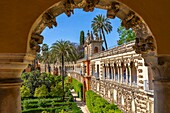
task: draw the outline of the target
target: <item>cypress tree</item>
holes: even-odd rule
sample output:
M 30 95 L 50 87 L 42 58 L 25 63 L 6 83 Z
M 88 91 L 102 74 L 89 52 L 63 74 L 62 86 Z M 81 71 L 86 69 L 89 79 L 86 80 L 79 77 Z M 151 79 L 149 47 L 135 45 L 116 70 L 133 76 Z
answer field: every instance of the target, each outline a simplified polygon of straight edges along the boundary
M 80 46 L 84 45 L 84 31 L 81 31 L 80 34 Z

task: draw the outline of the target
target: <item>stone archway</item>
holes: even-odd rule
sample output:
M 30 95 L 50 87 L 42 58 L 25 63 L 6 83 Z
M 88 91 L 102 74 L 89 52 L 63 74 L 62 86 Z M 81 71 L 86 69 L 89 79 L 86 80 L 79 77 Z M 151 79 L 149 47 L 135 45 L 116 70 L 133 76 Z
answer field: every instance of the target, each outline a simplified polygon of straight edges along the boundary
M 153 36 L 148 27 L 144 21 L 139 15 L 123 4 L 119 2 L 112 1 L 106 2 L 102 2 L 98 0 L 90 1 L 83 0 L 77 1 L 69 0 L 65 2 L 63 1 L 59 2 L 48 9 L 39 17 L 38 22 L 35 22 L 36 26 L 32 29 L 35 29 L 29 33 L 30 37 L 28 41 L 27 51 L 29 52 L 33 50 L 34 51 L 38 51 L 39 49 L 39 45 L 37 44 L 40 44 L 43 38 L 40 34 L 41 34 L 42 30 L 47 26 L 50 28 L 54 27 L 52 26 L 57 26 L 57 23 L 55 17 L 61 14 L 61 13 L 65 13 L 68 17 L 74 12 L 74 8 L 83 8 L 84 11 L 93 11 L 95 7 L 107 10 L 107 17 L 112 18 L 116 17 L 115 16 L 119 17 L 122 21 L 122 27 L 123 25 L 126 29 L 133 28 L 131 29 L 135 32 L 137 39 L 136 37 L 136 42 L 134 47 L 137 53 L 144 54 L 142 55 L 147 55 L 147 57 L 143 56 L 148 59 L 148 55 L 151 56 L 155 56 L 157 51 L 157 48 L 154 37 Z
M 27 52 L 36 51 L 40 50 L 38 44 L 42 43 L 43 37 L 40 35 L 41 33 L 47 25 L 50 28 L 56 27 L 57 26 L 56 17 L 63 13 L 65 13 L 68 17 L 72 15 L 74 12 L 74 8 L 83 8 L 84 11 L 88 12 L 90 11 L 91 12 L 95 9 L 93 8 L 98 8 L 102 9 L 107 10 L 107 17 L 112 19 L 116 16 L 122 20 L 122 26 L 123 26 L 127 29 L 132 28 L 136 35 L 137 36 L 136 41 L 136 46 L 133 48 L 135 48 L 137 53 L 145 53 L 151 50 L 152 52 L 152 54 L 156 54 L 156 44 L 152 35 L 152 34 L 144 21 L 137 13 L 133 11 L 128 7 L 120 2 L 116 1 L 111 1 L 113 0 L 108 1 L 98 0 L 91 1 L 87 0 L 68 0 L 64 1 L 61 1 L 55 4 L 41 14 L 35 22 L 32 27 L 29 34 L 27 44 Z
M 123 20 L 122 25 L 126 27 L 127 28 L 131 27 L 136 33 L 137 36 L 135 49 L 138 53 L 142 53 L 146 56 L 145 59 L 152 68 L 154 72 L 155 76 L 155 86 L 159 88 L 154 92 L 156 93 L 155 97 L 159 97 L 155 102 L 156 113 L 168 113 L 168 109 L 170 105 L 168 104 L 170 101 L 168 97 L 169 97 L 170 92 L 165 92 L 170 90 L 169 89 L 169 79 L 170 77 L 168 73 L 169 73 L 169 66 L 170 58 L 166 56 L 167 57 L 155 57 L 157 49 L 156 46 L 154 39 L 148 28 L 144 22 L 138 15 L 123 4 L 119 2 L 113 2 L 113 0 L 104 1 L 104 0 L 99 1 L 95 0 L 91 3 L 89 0 L 82 0 L 84 1 L 79 0 L 75 0 L 76 5 L 71 2 L 68 2 L 62 1 L 52 6 L 47 10 L 42 13 L 35 22 L 30 30 L 28 37 L 29 37 L 27 41 L 27 53 L 34 53 L 39 50 L 39 46 L 38 46 L 42 41 L 43 37 L 40 35 L 45 26 L 52 27 L 53 25 L 56 26 L 57 24 L 55 21 L 55 17 L 64 12 L 69 16 L 72 11 L 72 8 L 84 8 L 85 11 L 90 11 L 95 7 L 108 10 L 108 17 L 112 17 L 117 16 L 122 20 Z M 32 60 L 34 56 L 26 54 L 21 55 L 17 54 L 10 54 L 5 56 L 0 56 L 3 58 L 0 58 L 6 61 L 1 64 L 1 65 L 5 65 L 4 66 L 0 68 L 3 72 L 4 73 L 0 73 L 3 76 L 8 76 L 7 79 L 12 78 L 19 78 L 20 73 L 26 66 L 27 61 Z M 14 62 L 18 64 L 15 64 L 20 66 L 16 68 L 16 66 L 8 67 L 12 65 L 10 64 L 6 65 L 6 62 Z M 25 52 L 23 47 L 23 49 L 19 49 L 13 52 Z M 3 82 L 0 84 L 6 84 L 10 82 L 8 80 L 7 82 Z M 11 74 L 12 70 L 14 70 L 16 74 Z M 142 28 L 145 29 L 144 32 L 141 32 L 141 27 Z M 7 69 L 11 71 L 5 72 L 3 71 Z M 166 51 L 162 51 L 162 53 L 166 54 Z M 15 83 L 17 83 L 17 81 L 13 80 L 11 80 Z M 16 72 L 16 70 L 19 70 L 20 68 L 20 72 Z M 162 106 L 162 101 L 163 103 L 165 106 L 161 107 Z M 11 52 L 12 48 L 8 51 Z M 23 67 L 21 66 L 24 61 Z M 13 99 L 15 101 L 14 102 L 19 100 Z M 24 37 L 21 37 L 17 39 L 20 39 Z M 7 35 L 3 35 L 2 37 L 3 37 Z M 15 23 L 15 20 L 12 22 Z M 157 102 L 161 100 L 161 102 Z M 28 18 L 28 16 L 25 17 Z M 22 43 L 22 41 L 19 42 Z M 25 35 L 20 35 L 23 36 Z M 19 62 L 20 64 L 17 63 Z M 165 110 L 163 111 L 160 110 Z

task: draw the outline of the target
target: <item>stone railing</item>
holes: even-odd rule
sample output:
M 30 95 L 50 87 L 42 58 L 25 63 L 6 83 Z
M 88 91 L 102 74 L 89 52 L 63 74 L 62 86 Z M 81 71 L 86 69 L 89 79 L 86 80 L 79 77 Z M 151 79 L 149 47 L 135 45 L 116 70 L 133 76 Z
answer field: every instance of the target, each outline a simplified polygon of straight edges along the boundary
M 91 89 L 105 99 L 109 102 L 111 103 L 115 103 L 123 112 L 128 113 L 138 112 L 141 113 L 153 113 L 153 95 L 149 95 L 144 91 L 139 90 L 139 88 L 131 86 L 125 84 L 121 84 L 113 81 L 105 80 L 99 80 L 94 77 L 91 77 Z
M 82 75 L 79 73 L 72 71 L 68 71 L 67 73 L 74 78 L 80 82 L 83 83 L 83 75 Z
M 94 54 L 93 53 L 91 57 L 89 57 L 89 59 L 93 59 L 105 57 L 109 56 L 123 53 L 127 52 L 134 51 L 133 47 L 135 43 L 135 41 L 131 41 L 131 42 L 124 44 L 121 45 L 113 48 L 99 53 Z

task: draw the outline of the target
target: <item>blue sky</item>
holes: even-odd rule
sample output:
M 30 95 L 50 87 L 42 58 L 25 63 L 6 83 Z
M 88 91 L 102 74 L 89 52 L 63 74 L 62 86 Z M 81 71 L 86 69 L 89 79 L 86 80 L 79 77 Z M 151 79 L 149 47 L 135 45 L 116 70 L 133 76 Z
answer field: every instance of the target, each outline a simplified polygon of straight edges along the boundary
M 47 26 L 41 34 L 42 35 L 44 36 L 44 40 L 43 43 L 45 43 L 49 45 L 50 46 L 57 40 L 69 40 L 72 42 L 79 43 L 80 31 L 83 30 L 86 37 L 86 35 L 88 31 L 92 31 L 91 24 L 91 22 L 96 15 L 101 14 L 106 15 L 106 10 L 96 9 L 92 12 L 85 12 L 81 9 L 76 9 L 75 8 L 73 16 L 72 14 L 71 17 L 67 17 L 64 13 L 56 17 L 56 20 L 58 25 L 52 29 L 49 29 Z M 116 18 L 114 19 L 110 19 L 110 23 L 111 22 L 113 27 L 112 31 L 108 35 L 106 34 L 107 41 L 109 49 L 110 48 L 111 48 L 116 45 L 117 45 L 118 36 L 117 29 L 120 25 L 120 19 Z M 105 48 L 105 45 L 104 46 Z

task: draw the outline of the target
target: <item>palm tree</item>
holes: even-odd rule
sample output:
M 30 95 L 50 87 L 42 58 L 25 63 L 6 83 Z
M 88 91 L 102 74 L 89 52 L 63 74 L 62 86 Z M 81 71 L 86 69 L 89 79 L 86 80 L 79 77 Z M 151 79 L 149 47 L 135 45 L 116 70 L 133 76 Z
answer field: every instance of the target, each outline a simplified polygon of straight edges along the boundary
M 92 28 L 94 33 L 99 33 L 101 37 L 101 35 L 103 35 L 104 43 L 105 41 L 106 51 L 108 49 L 106 40 L 105 36 L 105 32 L 108 34 L 109 33 L 113 30 L 112 29 L 111 23 L 108 18 L 107 18 L 101 14 L 100 14 L 95 17 L 94 18 L 91 25 Z
M 52 44 L 51 51 L 52 52 L 56 55 L 56 59 L 62 63 L 62 71 L 61 69 L 62 73 L 62 81 L 63 97 L 63 101 L 64 99 L 64 71 L 65 73 L 64 68 L 64 62 L 67 61 L 67 62 L 70 61 L 76 61 L 77 59 L 77 52 L 75 47 L 74 44 L 69 41 L 65 41 L 61 40 L 60 41 L 56 41 L 56 42 Z

